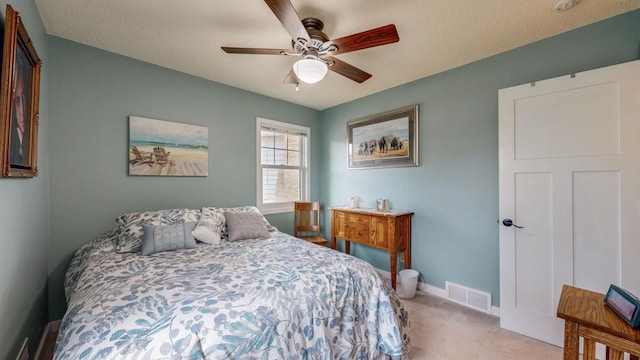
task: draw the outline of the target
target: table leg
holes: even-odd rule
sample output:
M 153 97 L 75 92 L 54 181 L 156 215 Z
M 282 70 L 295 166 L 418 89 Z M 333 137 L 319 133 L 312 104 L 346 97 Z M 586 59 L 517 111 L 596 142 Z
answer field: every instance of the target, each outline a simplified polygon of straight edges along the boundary
M 405 227 L 406 231 L 404 231 L 403 237 L 402 241 L 403 240 L 405 244 L 405 249 L 403 254 L 404 256 L 404 268 L 406 269 L 410 269 L 411 267 L 411 243 L 410 239 L 411 233 L 411 219 L 410 217 L 406 217 L 405 222 Z
M 579 343 L 578 324 L 567 320 L 565 320 L 564 348 L 563 360 L 579 360 Z
M 396 282 L 397 262 L 397 251 L 396 251 L 392 249 L 390 251 L 390 266 L 391 282 L 393 289 L 396 289 Z M 405 263 L 405 267 L 406 269 L 406 265 Z
M 345 252 L 346 254 L 350 254 L 350 241 L 346 240 L 345 241 Z

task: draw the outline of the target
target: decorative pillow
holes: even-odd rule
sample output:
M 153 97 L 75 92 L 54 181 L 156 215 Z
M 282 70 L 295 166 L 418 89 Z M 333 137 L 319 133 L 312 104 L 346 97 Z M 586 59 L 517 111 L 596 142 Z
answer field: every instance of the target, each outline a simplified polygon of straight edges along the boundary
M 219 212 L 214 211 L 208 208 L 202 208 L 201 212 L 201 216 L 193 232 L 193 236 L 199 241 L 214 245 L 219 245 L 221 241 L 221 235 L 226 224 L 226 220 L 224 214 Z
M 267 238 L 271 236 L 263 221 L 263 217 L 260 213 L 250 212 L 241 212 L 237 213 L 231 212 L 225 212 L 224 214 L 228 230 L 228 237 L 229 241 L 234 241 L 246 239 Z
M 209 210 L 213 212 L 217 212 L 224 216 L 224 213 L 228 212 L 231 213 L 255 213 L 260 215 L 263 223 L 268 232 L 277 231 L 277 228 L 271 225 L 268 220 L 264 217 L 257 207 L 253 206 L 242 206 L 244 207 L 220 208 L 212 207 L 206 208 L 202 208 Z M 228 239 L 228 228 L 225 221 L 221 237 L 223 239 Z
M 186 222 L 184 223 L 178 223 L 170 225 L 160 225 L 142 224 L 143 230 L 143 237 L 141 251 L 141 255 L 150 255 L 157 252 L 170 251 L 181 249 L 188 249 L 196 247 L 196 243 L 192 233 L 197 222 Z
M 120 253 L 133 252 L 138 252 L 141 248 L 143 233 L 142 224 L 160 225 L 163 224 L 174 224 L 180 222 L 198 221 L 200 214 L 200 210 L 190 209 L 166 209 L 164 210 L 126 213 L 120 216 L 115 219 L 118 225 L 118 243 L 115 250 Z

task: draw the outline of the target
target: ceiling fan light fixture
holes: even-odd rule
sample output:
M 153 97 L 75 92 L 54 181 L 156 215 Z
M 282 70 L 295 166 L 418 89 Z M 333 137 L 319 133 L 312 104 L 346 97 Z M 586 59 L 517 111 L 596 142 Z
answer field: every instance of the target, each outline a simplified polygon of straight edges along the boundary
M 305 58 L 300 60 L 299 60 L 294 64 L 293 69 L 294 72 L 300 81 L 310 84 L 316 83 L 322 80 L 326 75 L 328 71 L 328 66 L 323 62 L 319 60 L 311 58 Z

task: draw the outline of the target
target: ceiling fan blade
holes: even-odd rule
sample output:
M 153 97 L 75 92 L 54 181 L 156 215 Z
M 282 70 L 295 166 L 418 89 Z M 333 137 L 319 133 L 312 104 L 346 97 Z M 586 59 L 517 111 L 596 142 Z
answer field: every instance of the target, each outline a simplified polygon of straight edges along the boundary
M 338 46 L 338 50 L 332 54 L 336 55 L 378 46 L 394 43 L 399 41 L 399 37 L 396 28 L 397 27 L 393 24 L 383 26 L 329 41 L 329 43 L 332 43 Z
M 277 55 L 282 55 L 283 52 L 289 52 L 292 50 L 282 49 L 277 49 L 255 48 L 229 47 L 221 47 L 221 49 L 227 53 L 236 54 L 254 54 Z
M 289 0 L 265 0 L 265 2 L 283 25 L 294 41 L 300 38 L 306 39 L 308 42 L 310 39 L 309 34 L 302 23 L 295 9 Z
M 295 73 L 293 70 L 294 69 L 291 69 L 285 78 L 283 82 L 284 83 L 286 84 L 287 83 L 299 84 L 300 82 Z
M 329 66 L 329 70 L 331 70 L 356 82 L 361 83 L 369 79 L 372 75 L 358 68 L 336 58 L 332 57 L 324 57 L 325 60 L 334 62 L 332 66 Z

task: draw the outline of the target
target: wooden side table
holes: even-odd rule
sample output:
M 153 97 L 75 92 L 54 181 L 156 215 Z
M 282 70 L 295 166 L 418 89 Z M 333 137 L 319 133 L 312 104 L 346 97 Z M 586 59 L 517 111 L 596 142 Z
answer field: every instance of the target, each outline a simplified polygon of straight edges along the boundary
M 411 217 L 414 212 L 393 210 L 387 211 L 378 211 L 374 209 L 354 209 L 347 207 L 331 207 L 331 248 L 336 249 L 337 238 L 345 239 L 345 252 L 350 254 L 350 241 L 360 244 L 377 248 L 389 252 L 390 256 L 390 270 L 392 287 L 396 290 L 396 279 L 397 257 L 398 250 L 404 252 L 403 256 L 405 270 L 411 267 Z
M 607 348 L 607 360 L 623 360 L 625 352 L 630 354 L 630 360 L 638 360 L 640 353 L 640 330 L 633 329 L 604 304 L 604 294 L 564 285 L 562 291 L 557 311 L 557 316 L 565 320 L 564 349 L 564 360 L 579 360 L 579 338 L 584 337 L 583 354 L 583 360 L 595 360 L 596 343 L 604 344 Z

